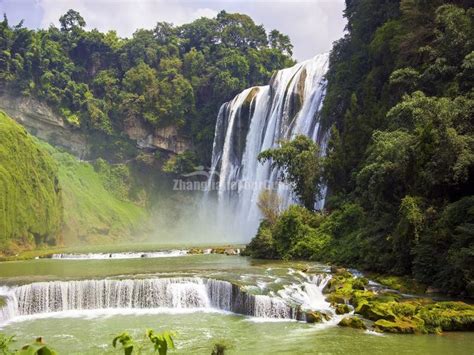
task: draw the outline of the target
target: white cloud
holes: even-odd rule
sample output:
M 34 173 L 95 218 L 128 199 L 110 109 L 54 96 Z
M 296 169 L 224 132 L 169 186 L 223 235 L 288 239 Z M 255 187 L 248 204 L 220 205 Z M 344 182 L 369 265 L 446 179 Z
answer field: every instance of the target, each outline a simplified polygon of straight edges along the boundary
M 184 6 L 178 2 L 162 0 L 149 0 L 141 1 L 119 0 L 67 0 L 39 0 L 39 4 L 43 11 L 42 27 L 47 27 L 51 24 L 57 25 L 59 17 L 65 13 L 69 9 L 74 9 L 80 12 L 86 21 L 88 29 L 96 28 L 102 31 L 116 30 L 119 35 L 126 37 L 130 36 L 137 28 L 152 28 L 160 21 L 165 21 L 178 25 L 192 21 L 200 17 L 213 17 L 218 13 L 214 10 L 209 8 L 194 8 Z

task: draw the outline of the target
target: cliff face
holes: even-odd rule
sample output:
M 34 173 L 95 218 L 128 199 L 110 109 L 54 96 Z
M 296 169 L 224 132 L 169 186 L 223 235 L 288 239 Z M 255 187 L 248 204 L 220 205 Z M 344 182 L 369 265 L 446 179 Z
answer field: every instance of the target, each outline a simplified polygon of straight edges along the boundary
M 61 117 L 57 115 L 46 105 L 34 99 L 26 97 L 15 97 L 4 95 L 0 97 L 0 110 L 4 111 L 12 118 L 26 128 L 28 132 L 56 146 L 62 147 L 74 155 L 80 158 L 84 158 L 88 153 L 88 147 L 86 138 L 84 134 L 67 126 Z
M 24 97 L 14 97 L 7 95 L 2 95 L 0 98 L 0 110 L 4 111 L 11 117 L 26 128 L 28 132 L 51 144 L 62 148 L 79 158 L 87 158 L 90 146 L 86 134 L 70 126 L 58 115 L 53 112 L 47 105 L 32 98 Z M 192 148 L 190 140 L 182 137 L 179 133 L 176 127 L 172 126 L 162 128 L 152 129 L 146 126 L 138 120 L 134 120 L 134 123 L 125 123 L 125 132 L 129 138 L 135 141 L 139 149 L 156 150 L 162 150 L 172 154 L 178 154 Z
M 130 139 L 137 141 L 137 147 L 141 149 L 157 150 L 163 150 L 169 153 L 175 154 L 179 154 L 184 152 L 192 147 L 190 140 L 181 136 L 175 126 L 171 126 L 153 129 L 148 128 L 140 120 L 135 120 L 132 122 L 125 122 L 125 131 Z

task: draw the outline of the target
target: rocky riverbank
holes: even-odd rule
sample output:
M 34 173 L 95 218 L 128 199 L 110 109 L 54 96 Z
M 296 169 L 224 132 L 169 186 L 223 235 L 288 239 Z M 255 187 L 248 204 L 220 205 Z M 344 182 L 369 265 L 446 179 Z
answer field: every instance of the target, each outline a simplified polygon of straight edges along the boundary
M 474 306 L 460 301 L 446 301 L 438 302 L 428 297 L 406 295 L 390 289 L 376 287 L 373 283 L 363 277 L 357 277 L 344 269 L 337 269 L 324 290 L 327 296 L 327 300 L 338 310 L 345 311 L 350 307 L 352 313 L 339 322 L 339 326 L 361 329 L 370 329 L 380 332 L 418 334 L 440 334 L 445 331 L 474 331 Z

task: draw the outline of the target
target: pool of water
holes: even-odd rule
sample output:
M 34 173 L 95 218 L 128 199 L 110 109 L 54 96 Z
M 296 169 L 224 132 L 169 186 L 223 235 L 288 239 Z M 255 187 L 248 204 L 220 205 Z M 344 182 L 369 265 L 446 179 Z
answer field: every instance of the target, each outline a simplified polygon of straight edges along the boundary
M 292 319 L 278 319 L 241 315 L 206 305 L 186 308 L 200 296 L 188 291 L 188 285 L 179 289 L 180 297 L 176 306 L 138 309 L 132 307 L 99 309 L 73 309 L 15 316 L 1 325 L 1 331 L 24 341 L 31 341 L 38 336 L 42 336 L 61 354 L 83 354 L 118 353 L 111 345 L 113 337 L 126 330 L 137 339 L 142 339 L 147 328 L 159 331 L 169 330 L 175 332 L 176 354 L 210 354 L 214 343 L 225 342 L 231 346 L 230 353 L 266 354 L 275 353 L 298 354 L 349 354 L 360 353 L 383 354 L 473 354 L 474 344 L 474 333 L 446 333 L 440 336 L 430 335 L 391 335 L 337 327 L 335 320 L 321 324 L 310 324 Z M 44 287 L 55 281 L 64 281 L 61 286 L 72 280 L 114 280 L 118 281 L 139 279 L 192 278 L 226 280 L 252 294 L 276 296 L 291 300 L 306 297 L 316 308 L 325 304 L 316 291 L 308 289 L 311 277 L 329 272 L 327 265 L 304 262 L 272 262 L 253 260 L 238 256 L 212 255 L 188 255 L 177 257 L 148 259 L 66 260 L 45 259 L 0 263 L 1 286 L 5 289 L 13 289 L 19 285 L 41 285 L 44 294 Z

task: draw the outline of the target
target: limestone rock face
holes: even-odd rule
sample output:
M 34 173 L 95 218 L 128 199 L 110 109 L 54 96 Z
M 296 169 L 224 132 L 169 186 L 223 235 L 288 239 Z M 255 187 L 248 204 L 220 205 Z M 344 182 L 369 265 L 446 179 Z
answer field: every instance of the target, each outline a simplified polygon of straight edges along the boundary
M 138 148 L 143 149 L 158 150 L 156 149 L 167 151 L 168 153 L 179 154 L 191 149 L 191 144 L 189 140 L 181 136 L 175 126 L 169 126 L 160 128 L 152 129 L 148 127 L 138 119 L 136 120 L 125 122 L 125 131 L 130 139 L 136 140 Z
M 4 111 L 12 118 L 26 128 L 28 132 L 48 142 L 53 145 L 61 147 L 80 158 L 84 158 L 88 152 L 88 147 L 85 135 L 77 130 L 67 126 L 62 118 L 54 113 L 47 105 L 32 98 L 19 96 L 15 97 L 8 95 L 2 95 L 0 98 L 0 110 Z
M 0 110 L 4 111 L 11 117 L 26 128 L 28 132 L 41 139 L 46 141 L 55 146 L 61 147 L 77 157 L 82 159 L 87 157 L 89 150 L 89 146 L 86 134 L 67 124 L 60 115 L 56 114 L 49 106 L 33 98 L 19 96 L 15 97 L 8 95 L 0 95 Z M 138 149 L 162 150 L 172 154 L 179 154 L 191 149 L 191 141 L 180 134 L 175 126 L 171 126 L 153 129 L 147 126 L 138 119 L 125 123 L 125 131 L 129 138 L 136 141 Z

